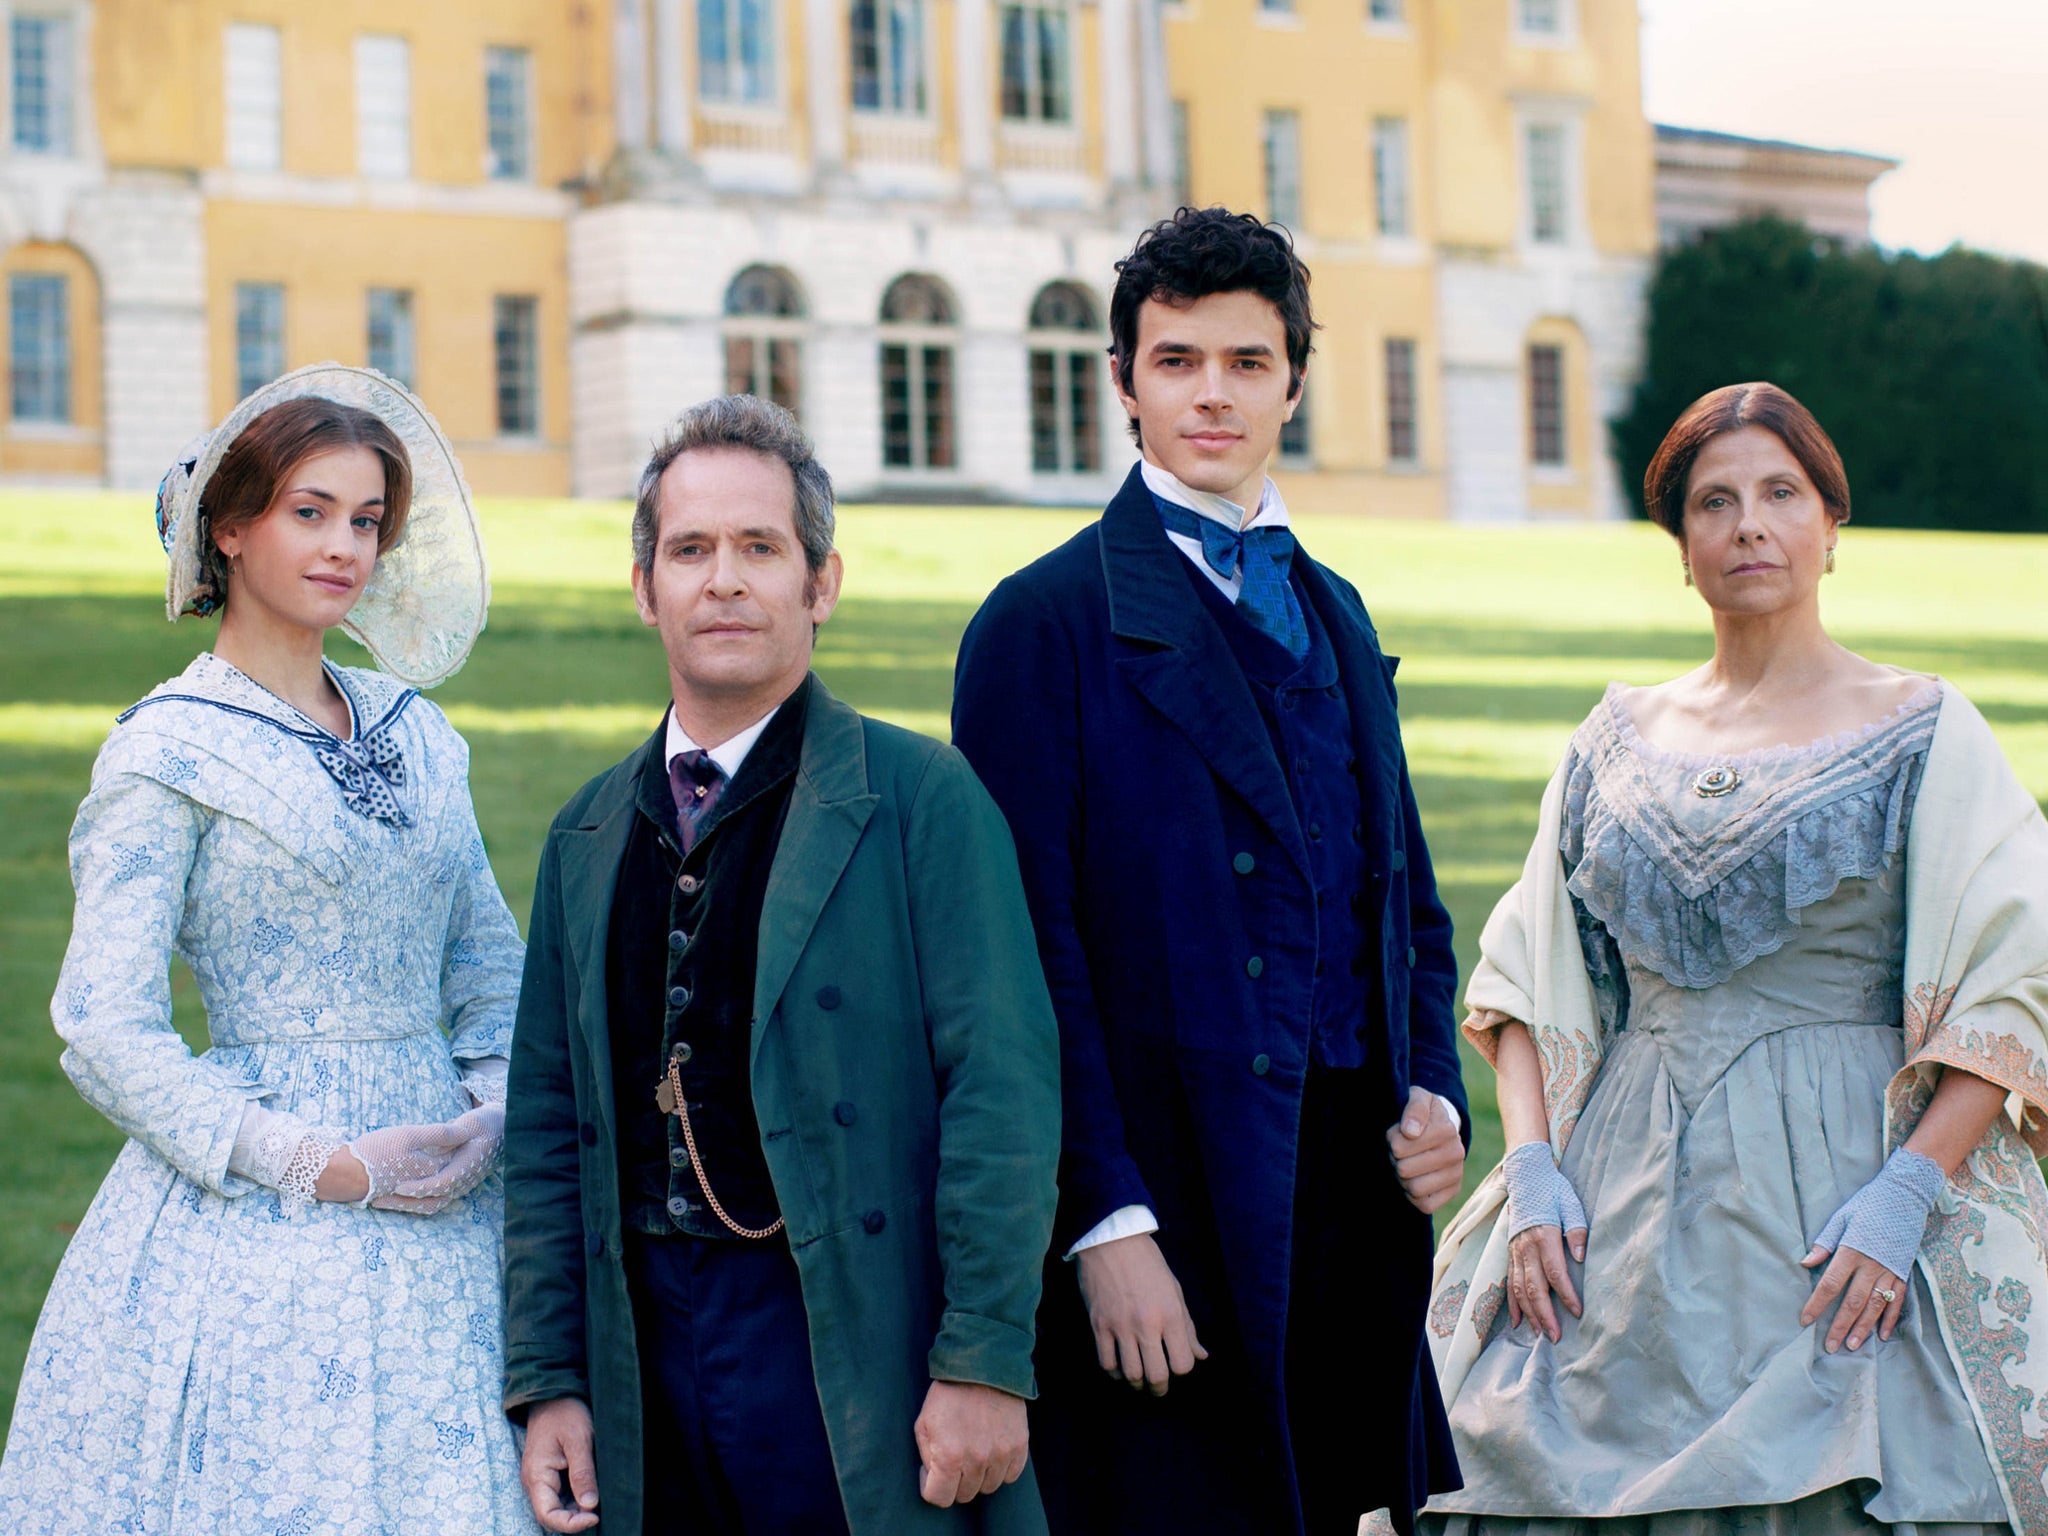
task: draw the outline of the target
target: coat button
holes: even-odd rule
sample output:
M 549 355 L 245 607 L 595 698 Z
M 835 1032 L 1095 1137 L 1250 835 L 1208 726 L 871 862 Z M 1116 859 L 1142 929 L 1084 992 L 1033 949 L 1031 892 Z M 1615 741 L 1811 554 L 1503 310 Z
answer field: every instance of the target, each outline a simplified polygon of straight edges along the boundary
M 690 873 L 685 873 L 678 877 L 677 888 L 682 894 L 693 895 L 702 887 L 702 880 L 697 875 Z
M 1247 875 L 1253 872 L 1256 867 L 1256 861 L 1253 855 L 1248 852 L 1240 852 L 1233 857 L 1232 866 L 1235 872 L 1240 875 Z
M 1320 824 L 1312 821 L 1307 828 L 1307 835 L 1311 841 L 1320 841 L 1323 835 Z
M 668 939 L 669 947 L 675 951 L 679 951 L 686 947 L 689 941 L 688 932 L 678 929 L 670 932 Z
M 1406 964 L 1412 968 L 1417 962 L 1417 950 L 1411 946 L 1406 953 Z
M 1390 864 L 1393 871 L 1397 873 L 1405 869 L 1407 862 L 1404 850 L 1397 848 L 1391 854 Z
M 1266 1053 L 1261 1053 L 1252 1058 L 1251 1069 L 1254 1075 L 1263 1077 L 1269 1073 L 1271 1065 L 1270 1057 Z
M 597 1139 L 597 1133 L 594 1126 L 586 1123 L 579 1127 L 579 1138 L 584 1146 L 595 1146 Z
M 686 1216 L 690 1210 L 689 1202 L 681 1197 L 672 1197 L 666 1202 L 667 1210 L 672 1217 L 680 1219 Z
M 885 1227 L 887 1223 L 886 1213 L 879 1209 L 874 1209 L 867 1212 L 862 1218 L 863 1229 L 870 1235 L 879 1234 Z
M 819 990 L 816 995 L 817 1006 L 828 1011 L 835 1010 L 841 1005 L 842 997 L 840 989 L 834 985 L 827 985 Z
M 851 1101 L 840 1101 L 834 1105 L 832 1112 L 834 1120 L 842 1127 L 850 1127 L 856 1122 L 858 1115 L 856 1106 Z
M 1248 976 L 1255 979 L 1261 976 L 1264 967 L 1262 957 L 1252 956 L 1245 962 L 1245 971 Z
M 671 988 L 668 993 L 668 1000 L 671 1006 L 679 1009 L 686 1008 L 691 998 L 691 991 L 686 987 L 678 985 Z
M 1292 692 L 1282 694 L 1282 706 L 1290 712 L 1298 707 L 1298 695 Z
M 604 1250 L 604 1240 L 600 1233 L 594 1231 L 588 1233 L 586 1239 L 587 1253 L 593 1258 L 601 1256 Z
M 689 1162 L 689 1157 L 686 1149 L 681 1147 L 670 1148 L 668 1156 L 669 1165 L 673 1168 L 680 1169 L 687 1166 Z
M 688 1064 L 694 1056 L 693 1046 L 688 1041 L 678 1041 L 674 1046 L 671 1052 L 671 1059 L 678 1064 Z

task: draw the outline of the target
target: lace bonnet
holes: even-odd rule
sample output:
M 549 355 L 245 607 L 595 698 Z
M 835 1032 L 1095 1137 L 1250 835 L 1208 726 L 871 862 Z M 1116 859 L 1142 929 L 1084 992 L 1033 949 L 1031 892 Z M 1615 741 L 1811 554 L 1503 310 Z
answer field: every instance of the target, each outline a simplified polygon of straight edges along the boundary
M 368 649 L 381 668 L 414 687 L 433 686 L 459 670 L 485 624 L 490 592 L 487 566 L 472 500 L 452 447 L 422 403 L 399 383 L 371 369 L 324 362 L 287 373 L 246 397 L 215 431 L 187 446 L 159 486 L 156 523 L 168 557 L 166 608 L 169 619 L 217 612 L 224 598 L 223 574 L 208 532 L 203 493 L 226 452 L 243 430 L 264 412 L 289 400 L 314 396 L 363 410 L 385 422 L 403 443 L 412 464 L 412 496 L 407 520 L 397 540 L 380 554 L 372 577 L 341 628 Z

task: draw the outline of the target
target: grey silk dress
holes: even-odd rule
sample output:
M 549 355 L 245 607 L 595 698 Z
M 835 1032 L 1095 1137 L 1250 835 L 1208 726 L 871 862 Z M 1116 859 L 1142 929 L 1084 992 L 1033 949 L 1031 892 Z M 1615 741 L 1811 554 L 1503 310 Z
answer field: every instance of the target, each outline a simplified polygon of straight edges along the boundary
M 1510 1328 L 1505 1306 L 1449 1413 L 1466 1487 L 1431 1501 L 1429 1528 L 1453 1536 L 1552 1536 L 1597 1521 L 1606 1536 L 1711 1536 L 1732 1531 L 1822 1536 L 1893 1526 L 1940 1527 L 1944 1536 L 2007 1536 L 2006 1512 L 1919 1272 L 1895 1337 L 1829 1356 L 1822 1346 L 1831 1313 L 1810 1330 L 1797 1320 L 1819 1275 L 1798 1263 L 1833 1212 L 1881 1169 L 1884 1088 L 1901 1064 L 1905 833 L 1940 703 L 1932 687 L 1865 732 L 1827 743 L 1709 760 L 1657 751 L 1635 733 L 1615 687 L 1575 735 L 1567 762 L 1562 852 L 1609 1049 L 1561 1165 L 1590 1213 L 1586 1260 L 1570 1267 L 1585 1309 L 1554 1346 L 1529 1322 Z M 1718 796 L 1699 792 L 1702 773 L 1731 767 L 1740 782 Z

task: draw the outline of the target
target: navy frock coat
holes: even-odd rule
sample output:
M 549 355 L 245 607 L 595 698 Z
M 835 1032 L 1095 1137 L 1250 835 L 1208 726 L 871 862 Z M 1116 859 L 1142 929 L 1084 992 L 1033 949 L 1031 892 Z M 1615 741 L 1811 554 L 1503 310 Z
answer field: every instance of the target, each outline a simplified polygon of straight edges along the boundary
M 969 626 L 958 658 L 954 737 L 1011 822 L 1061 1033 L 1064 1118 L 1059 1207 L 1038 1350 L 1045 1395 L 1033 1428 L 1042 1477 L 1061 1446 L 1117 1435 L 1109 1418 L 1091 1425 L 1088 1392 L 1061 1394 L 1055 1383 L 1097 1370 L 1066 1248 L 1103 1218 L 1126 1205 L 1149 1205 L 1203 1341 L 1231 1338 L 1248 1398 L 1213 1405 L 1238 1419 L 1226 1438 L 1263 1463 L 1272 1501 L 1248 1528 L 1285 1531 L 1295 1478 L 1286 1375 L 1299 1130 L 1308 1065 L 1318 924 L 1307 849 L 1284 773 L 1250 687 L 1135 468 L 1099 521 L 999 585 Z M 1356 1417 L 1360 1450 L 1353 1466 L 1315 1469 L 1358 1499 L 1393 1504 L 1401 1528 L 1432 1488 L 1456 1487 L 1455 1461 L 1422 1342 L 1431 1225 L 1400 1198 L 1382 1139 L 1415 1083 L 1450 1098 L 1470 1127 L 1455 1044 L 1451 923 L 1436 893 L 1399 735 L 1393 673 L 1356 589 L 1297 549 L 1292 569 L 1336 650 L 1366 812 L 1358 901 L 1377 950 L 1355 959 L 1372 982 L 1365 1037 L 1376 1065 L 1350 1165 L 1309 1181 L 1320 1190 L 1358 1174 L 1368 1239 L 1404 1277 L 1398 1316 L 1351 1317 L 1315 1345 L 1340 1356 L 1365 1335 L 1355 1399 L 1322 1410 Z M 1218 1484 L 1195 1465 L 1185 1480 L 1133 1463 L 1128 1501 L 1156 1529 L 1219 1529 Z M 1046 1433 L 1046 1415 L 1081 1416 Z

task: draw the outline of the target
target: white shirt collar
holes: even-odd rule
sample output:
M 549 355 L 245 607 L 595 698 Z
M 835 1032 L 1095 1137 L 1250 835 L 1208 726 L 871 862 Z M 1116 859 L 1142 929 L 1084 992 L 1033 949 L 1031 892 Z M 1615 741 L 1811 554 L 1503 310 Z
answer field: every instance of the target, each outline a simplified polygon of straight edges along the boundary
M 707 752 L 708 757 L 725 775 L 728 782 L 735 778 L 741 764 L 781 706 L 780 703 L 760 719 Z M 665 763 L 671 764 L 683 753 L 700 749 L 680 725 L 672 705 L 667 718 Z
M 1289 525 L 1289 516 L 1277 486 L 1270 477 L 1265 478 L 1258 508 L 1248 523 L 1244 517 L 1244 508 L 1220 495 L 1190 488 L 1169 472 L 1145 459 L 1140 459 L 1140 470 L 1145 484 L 1155 495 L 1235 530 L 1247 527 Z

